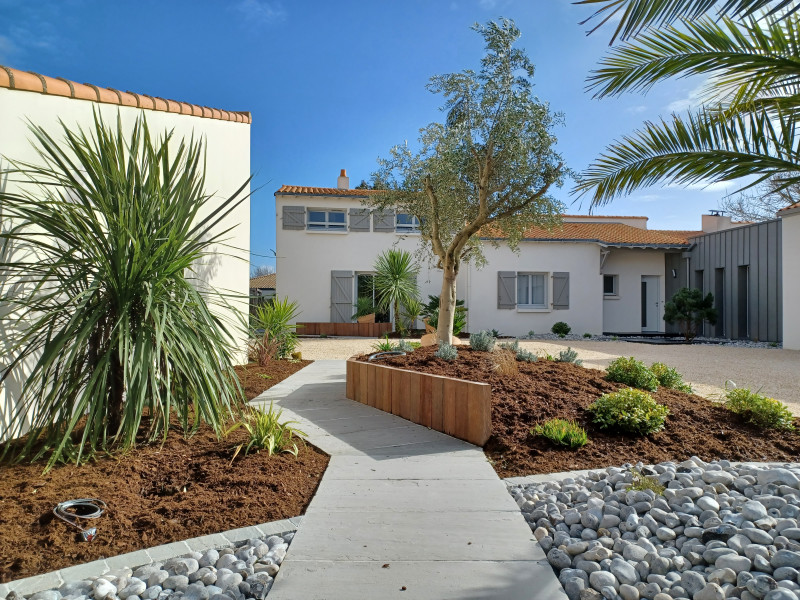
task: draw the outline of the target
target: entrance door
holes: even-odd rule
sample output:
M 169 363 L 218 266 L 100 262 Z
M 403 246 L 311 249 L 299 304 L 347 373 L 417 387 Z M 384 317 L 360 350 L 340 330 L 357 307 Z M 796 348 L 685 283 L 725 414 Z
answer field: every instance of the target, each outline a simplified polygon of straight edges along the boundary
M 643 332 L 656 332 L 660 331 L 660 304 L 659 300 L 660 296 L 659 280 L 659 276 L 642 276 L 641 281 L 641 326 Z

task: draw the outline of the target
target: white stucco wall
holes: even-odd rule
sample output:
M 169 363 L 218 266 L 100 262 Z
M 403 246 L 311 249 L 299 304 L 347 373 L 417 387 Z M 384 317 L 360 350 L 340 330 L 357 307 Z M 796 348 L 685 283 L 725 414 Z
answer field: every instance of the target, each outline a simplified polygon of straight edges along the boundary
M 250 175 L 250 124 L 114 105 L 4 88 L 0 88 L 0 157 L 20 161 L 37 162 L 38 157 L 30 141 L 32 137 L 28 127 L 28 121 L 45 128 L 56 140 L 64 139 L 59 119 L 72 129 L 80 125 L 86 132 L 93 128 L 93 108 L 101 114 L 107 125 L 115 126 L 118 113 L 125 128 L 130 128 L 137 117 L 144 113 L 152 134 L 159 134 L 167 130 L 174 130 L 173 141 L 194 136 L 195 140 L 202 139 L 206 150 L 206 192 L 220 199 L 234 193 Z M 226 237 L 226 247 L 217 249 L 213 259 L 198 269 L 204 284 L 239 295 L 240 299 L 231 299 L 231 310 L 218 311 L 221 317 L 230 323 L 239 323 L 248 311 L 250 199 L 243 202 L 220 226 L 221 230 L 234 227 Z M 18 383 L 10 381 L 0 389 L 0 412 L 6 417 L 18 392 Z M 243 350 L 239 359 L 245 360 L 244 345 L 246 330 L 237 326 L 236 332 Z M 7 191 L 13 192 L 15 183 L 7 182 Z M 212 199 L 206 210 L 213 210 L 215 204 Z M 5 160 L 1 165 L 7 169 L 9 163 Z
M 647 275 L 659 277 L 659 304 L 658 331 L 665 331 L 665 324 L 663 320 L 663 308 L 665 300 L 665 260 L 663 251 L 653 250 L 620 248 L 611 250 L 603 265 L 603 275 L 618 275 L 618 297 L 603 297 L 603 321 L 604 331 L 623 333 L 641 332 L 642 328 L 641 321 L 641 277 Z
M 800 270 L 797 265 L 797 259 L 800 255 L 800 209 L 794 209 L 782 215 L 782 259 L 783 271 L 782 275 L 783 297 L 783 348 L 787 349 L 800 350 L 800 313 L 796 308 L 800 303 Z
M 488 264 L 480 270 L 471 265 L 468 270 L 468 286 L 466 304 L 469 309 L 471 331 L 496 329 L 505 335 L 522 336 L 532 331 L 536 333 L 549 333 L 553 324 L 560 321 L 566 322 L 576 334 L 590 333 L 595 335 L 602 333 L 602 280 L 599 273 L 600 259 L 599 245 L 588 243 L 521 242 L 518 253 L 513 253 L 505 244 L 495 248 L 487 244 L 484 249 Z M 545 272 L 551 275 L 547 279 L 547 304 L 552 307 L 552 272 L 569 272 L 569 308 L 560 310 L 515 308 L 511 309 L 498 309 L 498 271 L 533 272 Z

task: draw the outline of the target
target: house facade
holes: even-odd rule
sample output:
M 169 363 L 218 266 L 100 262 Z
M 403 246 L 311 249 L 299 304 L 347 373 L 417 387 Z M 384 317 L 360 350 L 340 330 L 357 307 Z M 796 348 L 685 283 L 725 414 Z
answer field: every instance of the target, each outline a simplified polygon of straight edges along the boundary
M 250 177 L 250 113 L 228 111 L 71 81 L 0 66 L 0 184 L 9 192 L 16 192 L 14 179 L 2 176 L 2 171 L 10 167 L 9 160 L 36 163 L 40 160 L 31 141 L 33 137 L 28 127 L 29 122 L 42 127 L 58 141 L 64 136 L 60 122 L 73 129 L 80 127 L 85 131 L 92 131 L 95 111 L 110 125 L 115 125 L 118 115 L 125 129 L 129 130 L 140 116 L 144 115 L 152 132 L 159 135 L 171 129 L 176 145 L 182 139 L 203 140 L 206 156 L 205 176 L 207 193 L 214 194 L 204 209 L 211 212 L 217 205 L 215 198 L 221 200 L 233 194 Z M 250 204 L 247 198 L 218 226 L 220 231 L 230 230 L 225 236 L 225 246 L 216 249 L 203 264 L 197 265 L 196 273 L 199 287 L 209 286 L 227 292 L 230 298 L 228 309 L 213 307 L 239 336 L 242 362 L 246 361 L 245 343 L 247 334 L 243 317 L 248 312 L 248 294 L 250 231 Z M 24 379 L 21 375 L 6 379 L 0 388 L 0 440 L 2 438 L 6 417 L 12 413 Z
M 667 257 L 680 256 L 690 248 L 689 237 L 700 232 L 647 230 L 647 217 L 564 216 L 562 226 L 553 230 L 530 229 L 514 253 L 502 239 L 483 239 L 487 265 L 481 269 L 469 264 L 463 266 L 457 282 L 457 297 L 465 301 L 468 332 L 494 328 L 507 335 L 549 332 L 553 324 L 563 320 L 578 334 L 664 332 L 663 309 L 668 286 Z M 401 248 L 413 252 L 419 249 L 421 241 L 413 215 L 371 209 L 363 204 L 372 191 L 352 189 L 343 170 L 334 189 L 285 185 L 275 192 L 276 206 L 277 286 L 281 294 L 299 302 L 302 322 L 351 322 L 356 297 L 371 294 L 371 277 L 376 256 L 388 248 Z M 441 292 L 441 272 L 422 261 L 418 282 L 423 299 Z

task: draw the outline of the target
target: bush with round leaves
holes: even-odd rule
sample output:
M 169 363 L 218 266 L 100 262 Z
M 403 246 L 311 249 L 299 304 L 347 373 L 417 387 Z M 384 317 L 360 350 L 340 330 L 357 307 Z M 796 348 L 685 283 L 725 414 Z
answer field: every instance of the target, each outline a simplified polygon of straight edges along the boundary
M 593 413 L 593 421 L 602 429 L 609 429 L 644 435 L 663 430 L 669 411 L 668 407 L 657 404 L 651 395 L 641 390 L 630 388 L 626 388 L 616 392 L 603 395 L 587 409 Z

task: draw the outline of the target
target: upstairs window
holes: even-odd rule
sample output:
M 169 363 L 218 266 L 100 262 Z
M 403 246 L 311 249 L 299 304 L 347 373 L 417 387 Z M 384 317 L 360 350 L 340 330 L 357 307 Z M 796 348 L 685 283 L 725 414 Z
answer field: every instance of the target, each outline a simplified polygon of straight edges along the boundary
M 525 308 L 547 308 L 547 298 L 546 273 L 517 273 L 517 306 Z
M 346 212 L 339 210 L 308 209 L 307 230 L 346 231 Z
M 398 213 L 396 216 L 396 233 L 419 233 L 420 221 L 416 216 L 405 213 Z

